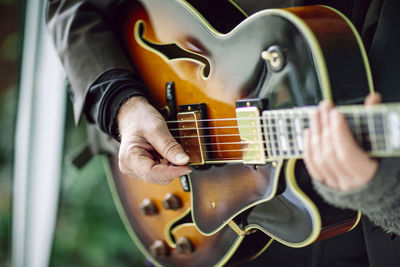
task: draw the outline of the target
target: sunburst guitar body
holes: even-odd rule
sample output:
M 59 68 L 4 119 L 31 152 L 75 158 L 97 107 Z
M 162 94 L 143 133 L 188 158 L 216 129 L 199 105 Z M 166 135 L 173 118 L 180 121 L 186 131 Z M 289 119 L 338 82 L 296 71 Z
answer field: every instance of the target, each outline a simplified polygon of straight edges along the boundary
M 341 13 L 328 7 L 316 6 L 265 10 L 243 19 L 230 22 L 236 24 L 225 32 L 211 23 L 217 18 L 204 17 L 191 3 L 181 0 L 140 0 L 124 9 L 123 28 L 124 42 L 133 62 L 148 88 L 148 99 L 164 115 L 171 132 L 189 154 L 192 172 L 189 176 L 179 177 L 168 186 L 159 186 L 121 175 L 115 158 L 111 158 L 113 178 L 123 217 L 129 230 L 142 251 L 155 263 L 167 266 L 207 266 L 228 264 L 251 259 L 263 251 L 273 239 L 292 247 L 304 247 L 317 240 L 345 232 L 356 226 L 360 216 L 359 212 L 337 209 L 325 203 L 314 191 L 302 160 L 302 130 L 307 127 L 309 109 L 300 107 L 316 105 L 321 99 L 330 99 L 338 105 L 358 104 L 373 88 L 371 76 L 363 45 L 354 27 Z

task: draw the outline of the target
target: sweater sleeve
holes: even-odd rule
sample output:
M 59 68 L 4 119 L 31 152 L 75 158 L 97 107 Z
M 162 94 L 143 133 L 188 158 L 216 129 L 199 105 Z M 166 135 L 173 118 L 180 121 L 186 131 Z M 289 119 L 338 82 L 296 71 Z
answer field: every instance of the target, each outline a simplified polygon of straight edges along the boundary
M 381 227 L 388 232 L 400 234 L 400 158 L 386 158 L 380 160 L 378 171 L 372 179 L 365 185 L 349 192 L 342 192 L 331 188 L 313 179 L 314 188 L 330 204 L 343 208 L 347 208 L 361 211 L 375 224 Z

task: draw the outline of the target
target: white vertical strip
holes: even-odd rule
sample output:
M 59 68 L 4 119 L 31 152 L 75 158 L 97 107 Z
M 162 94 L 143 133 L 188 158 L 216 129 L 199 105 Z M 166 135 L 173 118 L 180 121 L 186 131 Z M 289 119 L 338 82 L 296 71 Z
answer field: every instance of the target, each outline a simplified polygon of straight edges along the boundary
M 49 41 L 44 24 L 44 12 L 45 1 L 33 0 L 26 2 L 26 13 L 20 87 L 16 130 L 15 153 L 13 211 L 12 266 L 17 267 L 42 267 L 48 265 L 57 211 L 59 183 L 61 169 L 64 122 L 65 102 L 64 73 L 52 46 Z
M 35 74 L 34 70 L 36 59 L 36 53 L 39 33 L 40 9 L 41 5 L 39 0 L 26 1 L 25 28 L 23 35 L 24 39 L 23 46 L 23 52 L 21 66 L 21 73 L 18 108 L 16 127 L 15 147 L 13 197 L 12 246 L 12 266 L 17 267 L 24 266 L 25 240 L 25 216 L 27 196 L 27 178 L 29 170 L 30 131 L 32 120 L 31 114 L 32 110 L 32 99 L 34 79 Z

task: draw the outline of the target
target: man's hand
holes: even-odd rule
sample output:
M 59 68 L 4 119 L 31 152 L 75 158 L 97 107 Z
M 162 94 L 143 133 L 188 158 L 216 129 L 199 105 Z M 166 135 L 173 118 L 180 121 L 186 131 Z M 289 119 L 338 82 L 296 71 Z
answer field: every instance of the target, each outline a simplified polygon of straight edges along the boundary
M 347 124 L 345 117 L 336 110 L 331 102 L 323 101 L 319 104 L 319 109 L 311 115 L 310 128 L 304 132 L 305 145 L 304 154 L 304 160 L 309 174 L 315 179 L 323 183 L 332 188 L 342 191 L 349 191 L 360 187 L 366 184 L 372 179 L 376 172 L 378 167 L 378 162 L 374 159 L 370 158 L 359 146 L 356 142 Z M 372 105 L 380 102 L 380 95 L 376 94 L 370 94 L 365 101 L 365 105 Z
M 171 135 L 163 118 L 159 112 L 142 97 L 133 97 L 121 106 L 117 116 L 121 140 L 119 155 L 119 165 L 120 169 L 123 174 L 141 179 L 148 182 L 160 184 L 168 184 L 174 178 L 190 173 L 189 166 L 172 166 L 168 165 L 169 162 L 175 165 L 186 165 L 189 160 L 189 156 L 185 154 L 184 150 Z

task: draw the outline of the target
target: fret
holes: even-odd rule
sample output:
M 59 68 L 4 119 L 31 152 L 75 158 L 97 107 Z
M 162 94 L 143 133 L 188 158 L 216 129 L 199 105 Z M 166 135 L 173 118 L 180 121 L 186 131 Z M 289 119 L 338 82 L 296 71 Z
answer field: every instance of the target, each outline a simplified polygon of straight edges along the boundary
M 276 134 L 275 123 L 274 114 L 270 111 L 264 111 L 262 117 L 263 115 L 264 129 L 264 133 L 266 133 L 266 136 L 265 141 L 266 139 L 268 150 L 267 148 L 268 158 L 273 158 L 278 156 L 277 153 L 277 145 Z
M 392 111 L 387 114 L 387 125 L 389 129 L 388 133 L 390 137 L 390 144 L 392 149 L 390 150 L 396 150 L 400 148 L 400 114 L 397 112 L 392 112 Z
M 362 147 L 367 151 L 372 151 L 372 147 L 371 140 L 368 130 L 369 130 L 368 123 L 368 118 L 367 114 L 363 113 L 361 114 L 360 115 L 361 128 L 362 142 Z
M 273 151 L 273 156 L 276 157 L 278 156 L 278 141 L 276 127 L 276 118 L 273 116 L 276 114 L 271 113 L 271 122 L 270 129 L 272 140 L 271 140 Z
M 291 130 L 290 121 L 290 111 L 284 111 L 282 114 L 283 125 L 284 129 L 283 136 L 282 138 L 285 140 L 287 146 L 286 149 L 286 154 L 287 156 L 291 156 L 293 154 L 292 151 L 292 143 L 293 141 L 290 135 L 292 128 Z
M 287 149 L 286 152 L 288 156 L 292 155 L 292 141 L 290 135 L 291 131 L 290 120 L 290 115 L 289 111 L 284 111 L 282 115 L 284 123 L 284 137 L 286 141 L 287 145 Z
M 272 138 L 273 151 L 273 155 L 276 157 L 279 156 L 278 153 L 278 148 L 279 150 L 278 143 L 277 133 L 276 126 L 276 121 L 275 114 L 273 113 L 271 113 L 271 125 L 270 129 Z
M 294 153 L 292 152 L 293 144 L 293 140 L 291 136 L 291 128 L 290 115 L 290 111 L 283 111 L 281 115 L 281 116 L 283 123 L 283 130 L 281 138 L 285 141 L 286 145 L 285 154 L 287 157 L 291 157 Z
M 376 151 L 378 150 L 377 145 L 377 139 L 375 129 L 374 119 L 373 114 L 370 110 L 367 110 L 368 127 L 370 139 L 371 141 L 372 151 Z
M 304 148 L 303 135 L 303 130 L 302 123 L 301 112 L 300 115 L 296 115 L 294 119 L 293 120 L 293 125 L 295 132 L 295 137 L 297 148 L 297 154 L 299 157 L 302 153 Z
M 303 132 L 307 125 L 308 118 L 308 114 L 299 109 L 299 112 L 294 112 L 293 120 L 294 134 L 294 139 L 296 140 L 296 144 L 297 150 L 296 156 L 301 156 L 303 153 L 304 147 L 304 143 Z
M 381 112 L 377 111 L 378 112 L 374 112 L 373 116 L 375 133 L 377 143 L 376 148 L 377 146 L 377 152 L 384 152 L 386 149 L 384 132 L 383 123 L 383 115 Z
M 294 118 L 294 114 L 293 110 L 290 110 L 287 115 L 287 126 L 288 132 L 289 150 L 289 155 L 291 156 L 295 156 L 297 153 L 297 149 L 296 151 L 297 146 L 296 141 L 294 130 L 293 120 Z
M 304 114 L 305 117 L 303 119 L 303 129 L 306 129 L 310 127 L 310 121 L 309 114 Z
M 282 147 L 283 149 L 284 144 L 282 144 L 281 134 L 280 130 L 280 122 L 281 120 L 279 112 L 276 112 L 276 122 L 277 120 L 276 129 L 277 130 L 276 133 L 278 142 L 278 146 L 279 156 L 283 156 L 284 154 Z
M 296 128 L 295 124 L 296 116 L 297 116 L 295 112 L 293 110 L 290 114 L 291 119 L 290 120 L 290 124 L 291 128 L 290 135 L 292 140 L 293 146 L 293 156 L 299 156 L 299 149 L 297 137 L 296 132 Z
M 382 122 L 384 135 L 385 143 L 385 151 L 391 151 L 393 150 L 391 145 L 389 145 L 390 139 L 388 123 L 387 115 L 387 111 L 388 111 L 386 107 L 384 107 L 384 109 L 382 111 Z
M 273 139 L 272 142 L 274 150 L 274 156 L 276 157 L 280 156 L 279 151 L 279 140 L 277 130 L 276 122 L 277 120 L 276 115 L 275 113 L 271 113 L 272 118 L 271 125 L 271 130 Z
M 363 117 L 361 114 L 359 109 L 355 108 L 355 109 L 343 113 L 345 116 L 350 129 L 357 142 L 360 146 L 364 146 L 364 144 L 367 144 L 369 139 L 368 134 L 369 136 L 368 127 L 368 122 L 367 117 Z
M 314 111 L 315 109 L 316 108 L 308 109 L 303 108 L 301 113 L 300 114 L 300 123 L 302 131 L 303 132 L 299 133 L 299 137 L 300 137 L 302 141 L 301 142 L 302 146 L 301 150 L 301 154 L 303 155 L 304 149 L 304 138 L 303 134 L 304 130 L 309 128 L 310 126 L 310 113 Z
M 264 133 L 268 133 L 264 136 L 266 136 L 265 141 L 266 139 L 267 155 L 269 157 L 275 156 L 274 155 L 273 151 L 274 152 L 272 144 L 272 140 L 271 127 L 272 122 L 270 117 L 270 113 L 266 112 L 264 112 L 263 115 L 263 119 Z
M 300 122 L 302 130 L 303 130 L 300 134 L 301 134 L 300 136 L 302 141 L 302 145 L 301 150 L 303 154 L 304 148 L 304 135 L 303 135 L 304 129 L 308 129 L 309 127 L 309 113 L 307 112 L 302 112 L 304 113 L 299 113 L 301 114 L 300 118 Z

